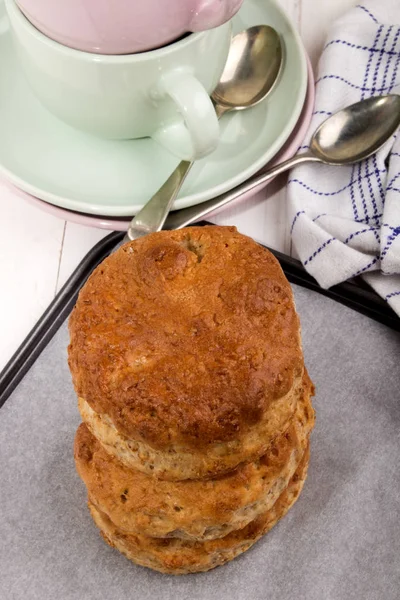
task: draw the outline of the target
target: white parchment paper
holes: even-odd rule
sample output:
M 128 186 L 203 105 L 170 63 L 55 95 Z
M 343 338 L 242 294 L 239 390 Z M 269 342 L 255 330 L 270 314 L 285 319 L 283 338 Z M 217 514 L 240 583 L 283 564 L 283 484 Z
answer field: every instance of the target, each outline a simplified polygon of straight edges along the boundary
M 400 600 L 400 334 L 313 292 L 295 287 L 296 302 L 302 320 L 304 351 L 309 372 L 317 387 L 315 402 L 317 421 L 312 440 L 309 476 L 300 499 L 284 519 L 247 553 L 230 563 L 204 574 L 175 577 L 159 574 L 134 565 L 103 542 L 87 511 L 85 488 L 75 472 L 72 449 L 75 430 L 80 421 L 66 360 L 67 331 L 65 326 L 59 331 L 0 412 L 0 600 L 290 600 Z

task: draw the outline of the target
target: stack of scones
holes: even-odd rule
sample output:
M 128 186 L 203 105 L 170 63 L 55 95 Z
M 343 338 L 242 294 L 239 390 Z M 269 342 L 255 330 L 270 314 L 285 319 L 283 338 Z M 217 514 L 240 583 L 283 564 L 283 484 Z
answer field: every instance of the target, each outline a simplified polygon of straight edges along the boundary
M 83 423 L 78 428 L 75 440 L 75 465 L 87 488 L 90 513 L 106 541 L 136 563 L 166 573 L 178 574 L 207 571 L 232 559 L 249 548 L 285 515 L 302 491 L 309 460 L 309 436 L 315 422 L 311 398 L 314 391 L 303 362 L 299 321 L 290 287 L 274 255 L 232 227 L 213 226 L 158 232 L 122 246 L 96 269 L 83 288 L 70 319 L 69 362 Z

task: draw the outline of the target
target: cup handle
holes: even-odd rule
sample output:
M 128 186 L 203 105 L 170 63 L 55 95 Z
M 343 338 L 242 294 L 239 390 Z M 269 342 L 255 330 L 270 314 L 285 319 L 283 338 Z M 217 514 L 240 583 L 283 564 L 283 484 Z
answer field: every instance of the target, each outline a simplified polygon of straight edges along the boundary
M 193 161 L 206 156 L 216 148 L 219 140 L 219 128 L 218 119 L 212 102 L 207 92 L 201 83 L 190 73 L 182 71 L 167 72 L 162 76 L 156 93 L 153 98 L 157 99 L 168 96 L 174 101 L 183 117 L 184 121 L 165 124 L 153 134 L 152 138 L 178 157 L 184 160 Z

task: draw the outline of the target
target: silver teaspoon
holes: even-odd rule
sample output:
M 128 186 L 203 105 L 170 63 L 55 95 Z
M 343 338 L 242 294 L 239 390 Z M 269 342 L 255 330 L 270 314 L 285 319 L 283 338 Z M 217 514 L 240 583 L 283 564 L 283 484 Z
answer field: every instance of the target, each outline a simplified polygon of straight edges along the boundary
M 349 165 L 360 161 L 375 153 L 394 133 L 400 125 L 400 95 L 388 95 L 369 98 L 352 105 L 334 114 L 321 124 L 312 137 L 309 150 L 294 157 L 272 168 L 261 175 L 255 176 L 230 191 L 199 205 L 183 209 L 170 214 L 165 225 L 165 229 L 179 229 L 202 219 L 212 212 L 224 206 L 242 195 L 266 183 L 278 175 L 300 164 L 308 162 L 317 162 L 325 164 L 338 166 Z
M 250 108 L 262 101 L 269 94 L 278 78 L 283 59 L 282 47 L 279 35 L 274 29 L 268 26 L 263 25 L 252 27 L 236 35 L 232 40 L 226 64 L 219 83 L 211 97 L 219 119 L 226 113 Z M 182 161 L 164 184 L 131 221 L 127 234 L 123 241 L 133 240 L 149 233 L 161 230 L 186 177 L 194 163 L 187 161 Z

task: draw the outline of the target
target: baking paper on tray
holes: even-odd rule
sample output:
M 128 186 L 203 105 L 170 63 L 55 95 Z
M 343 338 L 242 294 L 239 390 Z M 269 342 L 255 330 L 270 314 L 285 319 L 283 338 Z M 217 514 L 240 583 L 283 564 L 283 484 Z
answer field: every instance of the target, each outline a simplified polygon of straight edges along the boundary
M 24 379 L 0 411 L 0 599 L 5 600 L 267 600 L 351 600 L 400 600 L 400 338 L 399 334 L 329 299 L 295 286 L 296 303 L 301 317 L 306 364 L 317 388 L 314 404 L 317 412 L 316 426 L 312 436 L 309 475 L 300 499 L 281 522 L 249 551 L 232 562 L 207 573 L 177 577 L 159 574 L 135 565 L 104 543 L 87 510 L 85 487 L 74 470 L 73 443 L 75 431 L 80 421 L 66 359 L 68 337 L 66 325 L 61 328 Z

